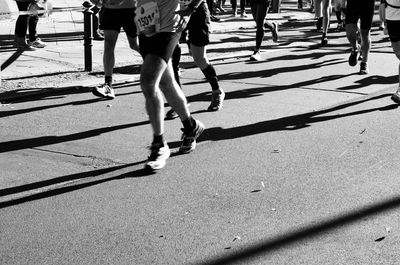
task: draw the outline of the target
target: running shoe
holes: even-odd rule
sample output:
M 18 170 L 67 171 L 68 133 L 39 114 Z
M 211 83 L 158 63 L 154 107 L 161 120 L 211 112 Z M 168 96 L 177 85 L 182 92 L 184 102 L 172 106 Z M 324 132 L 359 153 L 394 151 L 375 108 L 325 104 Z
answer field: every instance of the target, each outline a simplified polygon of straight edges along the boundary
M 244 10 L 241 14 L 241 18 L 248 18 L 248 16 L 245 12 Z
M 93 89 L 92 92 L 94 95 L 103 98 L 110 99 L 114 99 L 115 97 L 114 91 L 112 87 L 111 86 L 107 84 L 104 84 L 100 86 Z
M 170 156 L 170 150 L 167 143 L 165 141 L 163 144 L 157 143 L 153 143 L 150 148 L 150 154 L 147 161 L 145 165 L 145 169 L 153 171 L 158 170 L 164 167 L 166 163 L 166 161 Z
M 180 129 L 183 131 L 182 138 L 182 143 L 179 149 L 180 153 L 189 153 L 193 151 L 196 147 L 196 139 L 201 135 L 205 128 L 205 127 L 200 121 L 196 120 L 195 121 L 196 125 L 195 129 L 190 131 L 186 131 L 185 129 Z
M 14 47 L 15 47 L 20 51 L 34 51 L 37 49 L 33 47 L 26 41 L 25 37 L 21 37 L 15 36 L 14 39 Z
M 33 47 L 26 43 L 15 43 L 14 46 L 20 51 L 35 51 L 38 50 L 34 47 Z
M 211 21 L 214 22 L 219 22 L 220 20 L 220 18 L 218 18 L 213 15 L 211 15 L 210 18 Z
M 400 104 L 400 87 L 391 97 L 391 98 L 395 103 Z
M 211 103 L 208 108 L 209 111 L 217 111 L 221 109 L 222 109 L 223 103 L 223 101 L 225 97 L 225 93 L 223 91 L 213 92 L 212 94 L 212 98 Z
M 254 51 L 254 52 L 250 57 L 250 61 L 260 61 L 261 59 L 261 55 L 259 51 Z
M 357 60 L 358 50 L 352 50 L 349 57 L 348 62 L 350 66 L 354 66 L 357 65 Z
M 321 40 L 321 45 L 324 46 L 328 44 L 328 40 L 326 34 L 323 34 Z
M 169 111 L 167 111 L 165 118 L 167 120 L 171 120 L 176 118 L 180 116 L 171 108 Z
M 220 6 L 216 6 L 216 9 L 221 13 L 225 13 L 225 9 L 222 9 L 224 8 Z
M 358 72 L 362 75 L 368 74 L 369 72 L 368 68 L 368 64 L 365 62 L 361 62 L 360 65 L 360 72 Z
M 278 24 L 276 22 L 272 22 L 273 26 L 274 24 L 274 29 L 272 31 L 272 38 L 274 42 L 277 42 L 279 37 L 278 34 Z
M 338 22 L 337 25 L 337 31 L 343 31 L 344 29 L 344 22 Z
M 29 45 L 35 48 L 43 48 L 47 46 L 48 45 L 39 38 L 36 38 L 36 40 L 32 42 L 29 41 L 28 44 Z

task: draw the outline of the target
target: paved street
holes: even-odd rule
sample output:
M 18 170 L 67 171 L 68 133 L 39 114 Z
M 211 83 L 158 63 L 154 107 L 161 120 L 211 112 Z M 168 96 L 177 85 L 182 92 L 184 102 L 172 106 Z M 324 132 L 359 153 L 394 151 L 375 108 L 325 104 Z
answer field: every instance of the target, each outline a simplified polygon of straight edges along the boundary
M 211 95 L 210 88 L 199 70 L 192 63 L 185 47 L 181 79 L 193 115 L 204 123 L 207 128 L 199 140 L 195 153 L 178 155 L 181 123 L 177 120 L 166 121 L 166 139 L 173 152 L 165 168 L 154 174 L 147 174 L 143 169 L 152 135 L 144 105 L 144 98 L 137 82 L 119 83 L 116 87 L 116 99 L 109 101 L 97 99 L 90 92 L 91 87 L 66 85 L 63 89 L 43 89 L 29 97 L 16 94 L 0 94 L 5 99 L 0 106 L 0 264 L 271 264 L 275 265 L 298 264 L 398 264 L 400 241 L 399 193 L 400 181 L 397 174 L 400 170 L 398 108 L 389 98 L 397 86 L 397 62 L 386 37 L 374 26 L 369 75 L 358 75 L 358 67 L 347 66 L 348 46 L 344 33 L 331 31 L 329 46 L 319 47 L 320 35 L 314 31 L 313 21 L 308 15 L 294 21 L 280 15 L 280 41 L 273 44 L 267 32 L 260 63 L 248 61 L 256 32 L 249 21 L 228 30 L 215 30 L 209 52 L 226 94 L 224 108 L 218 112 L 206 112 Z M 6 71 L 11 75 L 11 64 Z

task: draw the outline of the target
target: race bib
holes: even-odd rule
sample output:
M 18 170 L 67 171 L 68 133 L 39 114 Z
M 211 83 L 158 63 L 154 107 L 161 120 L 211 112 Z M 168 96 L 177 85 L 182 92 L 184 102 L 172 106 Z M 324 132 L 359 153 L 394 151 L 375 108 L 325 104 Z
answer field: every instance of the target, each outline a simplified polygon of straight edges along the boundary
M 156 2 L 149 2 L 138 7 L 136 10 L 135 22 L 138 30 L 139 34 L 143 34 L 147 36 L 151 36 L 159 32 L 160 28 L 160 15 L 158 6 Z

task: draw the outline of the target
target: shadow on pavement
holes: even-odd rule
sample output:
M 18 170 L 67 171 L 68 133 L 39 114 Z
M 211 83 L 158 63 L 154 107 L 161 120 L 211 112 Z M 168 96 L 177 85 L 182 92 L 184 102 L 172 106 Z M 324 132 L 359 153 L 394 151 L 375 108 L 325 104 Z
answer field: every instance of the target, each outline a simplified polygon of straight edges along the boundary
M 5 142 L 0 142 L 0 153 L 2 153 L 24 149 L 26 149 L 48 145 L 60 143 L 73 141 L 97 136 L 106 133 L 118 130 L 140 126 L 149 124 L 149 121 L 143 121 L 141 122 L 126 124 L 115 126 L 96 129 L 91 130 L 62 136 L 46 136 L 31 138 L 30 139 L 16 140 Z
M 12 54 L 12 55 L 1 64 L 1 71 L 2 71 L 12 64 L 14 62 L 22 55 L 23 51 L 17 50 Z
M 351 224 L 361 219 L 382 213 L 391 210 L 393 210 L 400 207 L 400 197 L 394 197 L 371 205 L 352 210 L 351 212 L 344 213 L 313 225 L 306 226 L 289 233 L 278 235 L 271 239 L 256 243 L 256 242 L 250 247 L 245 247 L 241 250 L 236 251 L 234 254 L 229 254 L 216 256 L 205 261 L 194 262 L 193 264 L 200 265 L 219 265 L 230 264 L 241 261 L 242 262 L 261 257 L 262 255 L 266 255 L 270 252 L 301 241 L 307 239 L 312 238 L 321 234 L 340 227 Z
M 129 178 L 136 178 L 148 176 L 155 173 L 144 169 L 139 169 L 116 176 L 110 177 L 101 177 L 101 175 L 122 169 L 138 165 L 143 163 L 146 161 L 139 161 L 139 162 L 91 171 L 64 176 L 48 180 L 38 182 L 0 190 L 0 198 L 6 196 L 30 191 L 33 192 L 37 189 L 45 189 L 47 186 L 47 190 L 24 196 L 14 199 L 7 200 L 0 202 L 0 209 L 20 204 L 27 202 L 55 196 L 66 193 L 85 188 L 107 182 L 120 179 Z M 51 185 L 56 185 L 56 183 L 63 186 L 52 188 Z M 76 180 L 76 182 L 70 183 L 71 180 Z
M 398 104 L 391 104 L 381 107 L 356 111 L 342 114 L 321 116 L 320 115 L 347 108 L 348 107 L 364 103 L 368 101 L 375 100 L 391 96 L 391 94 L 384 94 L 381 95 L 348 103 L 332 107 L 327 109 L 281 118 L 273 120 L 264 121 L 248 125 L 229 128 L 225 128 L 217 127 L 205 129 L 204 133 L 199 138 L 197 142 L 229 140 L 259 134 L 278 131 L 285 131 L 303 129 L 311 126 L 312 124 L 351 116 L 360 115 L 376 111 L 386 111 L 398 108 Z M 173 148 L 177 148 L 181 142 L 172 142 L 168 145 Z

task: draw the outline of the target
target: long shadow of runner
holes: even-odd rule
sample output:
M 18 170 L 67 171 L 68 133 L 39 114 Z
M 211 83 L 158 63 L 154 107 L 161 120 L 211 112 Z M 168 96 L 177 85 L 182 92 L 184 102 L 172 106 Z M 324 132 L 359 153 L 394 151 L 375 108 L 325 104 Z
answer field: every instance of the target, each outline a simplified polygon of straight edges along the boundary
M 345 117 L 364 114 L 376 111 L 385 111 L 398 108 L 398 104 L 391 104 L 384 107 L 373 108 L 336 115 L 323 116 L 317 117 L 320 115 L 342 109 L 365 102 L 390 96 L 392 94 L 384 94 L 375 97 L 344 104 L 323 110 L 296 115 L 272 120 L 264 121 L 252 124 L 230 128 L 223 128 L 219 127 L 209 128 L 205 130 L 198 140 L 198 142 L 207 141 L 217 141 L 234 139 L 259 134 L 278 131 L 286 131 L 302 129 L 310 126 L 315 123 L 322 122 Z M 175 148 L 179 146 L 180 142 L 168 142 L 170 147 Z
M 313 225 L 306 226 L 297 230 L 288 232 L 287 234 L 280 234 L 271 239 L 260 242 L 255 242 L 249 246 L 237 251 L 233 254 L 217 255 L 211 258 L 201 261 L 191 263 L 191 264 L 202 265 L 223 265 L 246 260 L 246 261 L 250 261 L 251 259 L 260 258 L 261 255 L 266 255 L 274 251 L 303 240 L 310 239 L 334 229 L 337 229 L 342 226 L 349 225 L 364 218 L 379 214 L 391 210 L 393 210 L 400 207 L 400 197 L 398 196 L 380 202 L 356 209 L 350 212 L 343 213 L 339 215 Z
M 0 143 L 0 153 L 2 153 L 24 149 L 49 145 L 83 139 L 97 136 L 101 134 L 123 129 L 139 126 L 145 125 L 149 123 L 149 121 L 143 121 L 141 122 L 126 124 L 110 127 L 95 129 L 83 132 L 75 133 L 67 135 L 61 136 L 49 136 L 37 137 L 28 139 L 16 140 L 5 142 Z
M 0 198 L 9 195 L 14 195 L 19 193 L 31 191 L 33 194 L 28 195 L 3 201 L 0 202 L 0 209 L 20 204 L 27 202 L 55 196 L 96 185 L 115 180 L 127 178 L 137 178 L 151 175 L 156 173 L 143 169 L 139 169 L 114 176 L 111 177 L 102 175 L 144 163 L 146 161 L 140 161 L 135 163 L 123 165 L 80 173 L 60 177 L 48 180 L 28 184 L 4 189 L 0 190 Z M 46 191 L 32 192 L 36 189 L 47 189 Z M 57 185 L 58 183 L 61 187 L 52 187 L 52 185 Z M 76 181 L 71 183 L 72 180 Z

